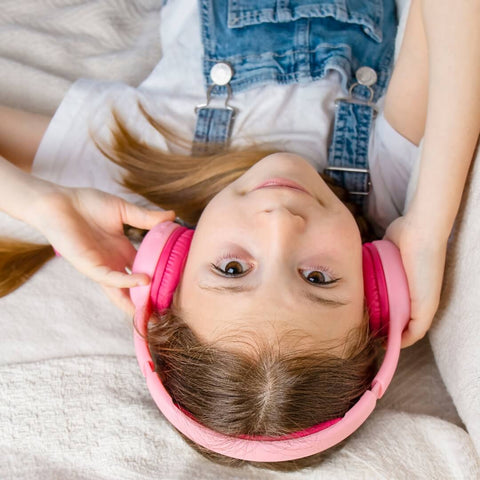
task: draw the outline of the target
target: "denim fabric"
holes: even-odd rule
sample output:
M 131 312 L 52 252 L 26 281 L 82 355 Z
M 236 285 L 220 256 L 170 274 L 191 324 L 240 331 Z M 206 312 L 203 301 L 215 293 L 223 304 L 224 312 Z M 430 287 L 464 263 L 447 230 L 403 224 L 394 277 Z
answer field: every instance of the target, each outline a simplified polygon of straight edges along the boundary
M 366 172 L 353 172 L 329 171 L 325 172 L 351 193 L 351 201 L 360 205 L 364 205 L 371 186 L 368 170 L 368 151 L 371 126 L 375 111 L 371 105 L 354 103 L 346 101 L 337 101 L 333 136 L 329 152 L 329 168 L 333 167 L 362 169 Z
M 197 114 L 197 119 L 192 149 L 192 154 L 197 155 L 206 155 L 223 150 L 229 142 L 233 118 L 234 118 L 234 109 L 222 108 L 203 107 L 198 109 Z
M 212 84 L 209 74 L 212 67 L 219 62 L 228 62 L 235 71 L 230 83 L 233 93 L 268 83 L 278 83 L 283 84 L 308 82 L 322 78 L 332 69 L 340 72 L 346 90 L 353 84 L 355 71 L 362 66 L 369 66 L 377 72 L 378 80 L 374 88 L 374 101 L 383 94 L 388 81 L 393 57 L 396 28 L 395 0 L 199 0 L 204 52 L 204 75 L 207 87 Z M 359 98 L 368 98 L 369 92 L 365 87 L 355 88 L 355 95 Z M 213 95 L 225 95 L 225 87 L 214 88 Z

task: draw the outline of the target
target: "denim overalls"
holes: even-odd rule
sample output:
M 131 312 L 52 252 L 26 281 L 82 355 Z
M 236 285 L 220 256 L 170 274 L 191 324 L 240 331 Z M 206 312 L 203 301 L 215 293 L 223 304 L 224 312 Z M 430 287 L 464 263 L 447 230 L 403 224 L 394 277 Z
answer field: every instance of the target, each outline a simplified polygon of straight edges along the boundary
M 228 104 L 230 97 L 238 92 L 270 83 L 286 84 L 311 82 L 323 78 L 331 69 L 340 72 L 345 98 L 337 99 L 333 136 L 329 151 L 329 166 L 325 171 L 346 188 L 358 204 L 362 205 L 370 189 L 368 165 L 368 148 L 371 123 L 375 113 L 375 103 L 385 92 L 392 68 L 397 20 L 394 0 L 198 0 L 199 4 L 204 52 L 203 69 L 207 92 L 207 101 L 196 108 L 197 120 L 194 141 L 194 154 L 208 153 L 228 143 L 235 112 Z M 214 107 L 211 102 L 212 97 L 219 97 L 225 104 Z

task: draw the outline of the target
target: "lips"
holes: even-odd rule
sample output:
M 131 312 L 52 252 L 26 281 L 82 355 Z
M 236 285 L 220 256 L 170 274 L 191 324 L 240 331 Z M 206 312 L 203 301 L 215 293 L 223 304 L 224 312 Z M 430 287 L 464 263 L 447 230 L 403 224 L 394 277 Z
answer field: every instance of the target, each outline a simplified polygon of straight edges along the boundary
M 305 188 L 293 181 L 288 179 L 280 178 L 272 178 L 262 183 L 252 190 L 256 190 L 266 188 L 287 188 L 297 190 L 305 193 L 310 194 Z

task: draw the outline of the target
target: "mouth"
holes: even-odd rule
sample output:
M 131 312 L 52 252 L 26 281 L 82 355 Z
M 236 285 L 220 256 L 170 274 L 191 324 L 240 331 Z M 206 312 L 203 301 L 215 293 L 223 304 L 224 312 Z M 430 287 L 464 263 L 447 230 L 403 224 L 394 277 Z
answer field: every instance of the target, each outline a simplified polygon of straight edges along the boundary
M 282 178 L 272 178 L 262 183 L 254 188 L 253 190 L 268 188 L 286 188 L 300 191 L 307 194 L 311 196 L 310 192 L 309 192 L 302 186 L 291 180 Z

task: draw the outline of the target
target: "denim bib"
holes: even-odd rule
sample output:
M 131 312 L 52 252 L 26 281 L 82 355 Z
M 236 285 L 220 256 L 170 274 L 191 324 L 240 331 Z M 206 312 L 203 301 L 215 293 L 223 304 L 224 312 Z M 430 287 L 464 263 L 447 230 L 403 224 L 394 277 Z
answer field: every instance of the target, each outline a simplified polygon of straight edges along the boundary
M 197 126 L 194 139 L 194 150 L 198 153 L 206 153 L 227 143 L 235 113 L 228 105 L 229 97 L 241 91 L 271 83 L 285 84 L 305 83 L 321 79 L 332 69 L 340 73 L 346 98 L 337 100 L 333 137 L 330 147 L 328 173 L 347 188 L 353 196 L 367 195 L 369 190 L 368 162 L 367 157 L 370 126 L 375 113 L 374 103 L 385 93 L 392 67 L 397 23 L 394 0 L 198 0 L 199 4 L 204 52 L 203 71 L 207 93 L 207 103 L 197 108 Z M 209 107 L 210 97 L 225 97 L 225 108 Z

